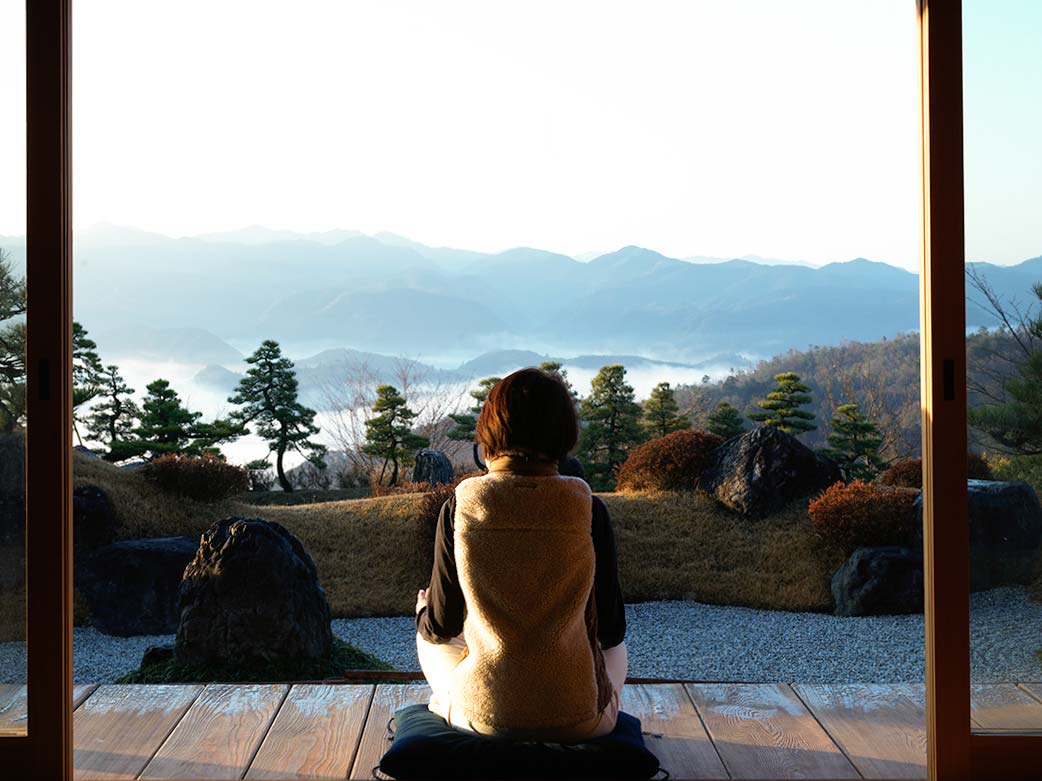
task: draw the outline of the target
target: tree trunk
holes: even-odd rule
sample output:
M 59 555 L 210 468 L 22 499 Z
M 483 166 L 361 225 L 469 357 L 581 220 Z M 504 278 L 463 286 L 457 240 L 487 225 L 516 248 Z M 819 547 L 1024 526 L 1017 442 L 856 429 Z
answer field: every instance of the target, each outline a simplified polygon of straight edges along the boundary
M 284 492 L 292 492 L 293 488 L 285 473 L 283 465 L 284 449 L 280 447 L 277 451 L 276 467 L 278 480 Z
M 397 484 L 399 468 L 398 460 L 396 455 L 393 455 L 391 461 L 392 459 L 392 472 L 390 482 L 389 484 L 392 486 L 396 486 Z

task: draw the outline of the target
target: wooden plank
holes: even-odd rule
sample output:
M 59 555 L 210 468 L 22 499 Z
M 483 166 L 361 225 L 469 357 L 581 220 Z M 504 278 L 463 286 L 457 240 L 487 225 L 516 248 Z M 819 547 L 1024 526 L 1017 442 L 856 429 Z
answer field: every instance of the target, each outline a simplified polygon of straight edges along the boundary
M 971 686 L 971 717 L 974 727 L 987 730 L 1042 730 L 1042 704 L 1027 692 L 1012 683 L 1007 684 L 975 684 Z
M 140 778 L 179 779 L 237 779 L 242 777 L 272 722 L 289 688 L 286 684 L 211 684 L 205 688 L 146 767 Z
M 24 732 L 26 725 L 27 697 L 27 688 L 25 684 L 1 684 L 0 689 L 0 734 L 19 734 Z
M 1041 702 L 1042 702 L 1042 682 L 1029 682 L 1027 683 L 1021 683 L 1020 687 L 1025 690 Z
M 674 778 L 687 779 L 728 778 L 727 773 L 711 741 L 682 684 L 626 685 L 621 692 L 621 709 L 640 719 L 647 747 L 659 758 L 661 765 Z
M 74 775 L 76 779 L 134 779 L 145 767 L 203 689 L 202 685 L 103 685 L 76 711 L 74 721 Z
M 23 734 L 26 726 L 27 712 L 27 686 L 23 684 L 0 684 L 0 734 Z M 73 695 L 73 710 L 79 707 L 91 692 L 96 688 L 96 684 L 81 684 L 74 686 Z
M 390 745 L 386 730 L 387 722 L 396 710 L 411 704 L 426 703 L 430 697 L 430 688 L 424 684 L 408 684 L 404 685 L 383 684 L 376 686 L 375 691 L 350 775 L 350 779 L 371 779 L 372 770 Z
M 373 685 L 335 685 L 303 684 L 292 687 L 250 767 L 245 779 L 319 779 L 346 778 L 352 766 L 374 690 Z
M 789 686 L 782 684 L 687 684 L 687 689 L 728 772 L 733 778 L 860 778 L 859 774 L 806 708 Z
M 800 684 L 793 687 L 814 716 L 861 774 L 866 778 L 893 779 L 926 779 L 926 737 L 925 686 L 921 684 L 903 684 L 891 685 L 869 684 L 812 685 Z
M 73 689 L 73 711 L 76 711 L 83 703 L 97 688 L 97 684 L 76 684 Z

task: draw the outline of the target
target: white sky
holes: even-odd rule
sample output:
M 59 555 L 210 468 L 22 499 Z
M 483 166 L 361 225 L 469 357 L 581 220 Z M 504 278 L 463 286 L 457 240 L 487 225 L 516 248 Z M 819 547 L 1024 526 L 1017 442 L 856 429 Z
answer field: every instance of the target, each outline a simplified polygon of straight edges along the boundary
M 74 215 L 77 228 L 105 220 L 179 236 L 256 225 L 305 231 L 339 228 L 395 231 L 425 243 L 494 251 L 524 244 L 573 254 L 637 243 L 671 255 L 758 255 L 819 263 L 862 256 L 913 268 L 917 261 L 917 150 L 915 4 L 910 0 L 643 0 L 288 2 L 85 0 L 74 4 Z M 1042 200 L 1042 172 L 1024 165 L 1025 148 L 1042 160 L 1037 104 L 1004 123 L 1002 112 L 1036 94 L 1042 63 L 1033 46 L 1042 25 L 999 23 L 983 9 L 1002 5 L 967 0 L 967 17 L 982 34 L 967 36 L 968 90 L 975 84 L 986 99 L 966 101 L 970 257 L 1012 263 L 1042 252 L 1036 219 Z M 0 122 L 0 233 L 24 233 L 23 123 Z M 0 5 L 0 97 L 5 108 L 24 104 L 21 24 L 22 2 L 11 0 Z M 973 150 L 996 148 L 1001 165 L 978 163 Z M 1037 22 L 1042 3 L 1015 0 Z

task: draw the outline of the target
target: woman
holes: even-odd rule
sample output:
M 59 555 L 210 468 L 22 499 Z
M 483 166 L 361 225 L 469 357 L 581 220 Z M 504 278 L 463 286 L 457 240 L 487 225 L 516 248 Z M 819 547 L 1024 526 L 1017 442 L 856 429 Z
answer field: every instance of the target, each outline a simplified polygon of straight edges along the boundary
M 523 369 L 498 382 L 490 392 L 477 422 L 476 437 L 484 451 L 489 473 L 462 481 L 441 510 L 436 534 L 434 566 L 430 586 L 418 593 L 416 622 L 418 659 L 432 690 L 429 708 L 455 726 L 480 733 L 559 742 L 578 742 L 612 732 L 619 708 L 619 695 L 626 676 L 625 622 L 612 526 L 606 509 L 581 478 L 560 475 L 558 466 L 577 442 L 578 426 L 572 395 L 557 376 L 535 369 Z

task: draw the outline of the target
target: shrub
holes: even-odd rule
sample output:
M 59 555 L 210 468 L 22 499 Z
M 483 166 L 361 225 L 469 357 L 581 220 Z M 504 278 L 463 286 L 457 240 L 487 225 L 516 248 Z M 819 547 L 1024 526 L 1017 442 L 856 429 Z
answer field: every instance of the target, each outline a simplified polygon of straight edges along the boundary
M 922 488 L 922 458 L 911 458 L 896 461 L 879 477 L 878 483 L 882 485 L 911 488 Z M 990 462 L 981 455 L 976 453 L 969 453 L 967 458 L 968 478 L 972 479 L 989 480 L 995 479 Z
M 909 488 L 921 488 L 922 482 L 922 467 L 921 458 L 910 458 L 896 461 L 879 476 L 878 483 L 882 485 Z
M 635 448 L 620 468 L 617 477 L 617 491 L 667 490 L 693 490 L 697 488 L 702 473 L 708 465 L 713 451 L 723 440 L 720 436 L 699 430 L 681 430 L 649 441 Z
M 217 501 L 248 490 L 250 486 L 248 470 L 228 463 L 215 455 L 206 454 L 201 456 L 178 454 L 167 454 L 159 457 L 150 462 L 144 471 L 144 477 L 165 492 L 202 501 Z
M 911 488 L 895 486 L 882 486 L 857 480 L 848 484 L 836 483 L 809 504 L 808 512 L 812 526 L 818 535 L 831 544 L 848 551 L 864 546 L 897 545 L 911 545 L 916 537 L 916 514 L 913 506 L 920 491 Z
M 269 491 L 273 488 L 275 480 L 275 476 L 270 464 L 266 459 L 257 459 L 246 463 L 245 468 L 247 469 L 250 486 L 250 490 L 256 492 L 264 492 Z
M 1036 492 L 1042 492 L 1042 456 L 1008 455 L 1010 456 L 997 456 L 989 460 L 997 479 L 1014 482 L 1025 482 L 1035 488 Z

